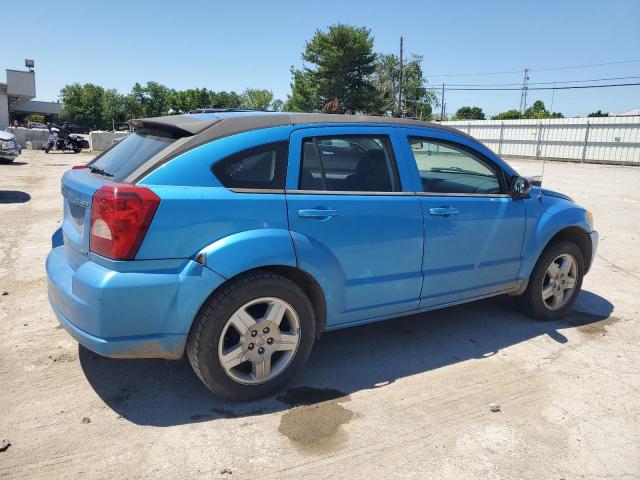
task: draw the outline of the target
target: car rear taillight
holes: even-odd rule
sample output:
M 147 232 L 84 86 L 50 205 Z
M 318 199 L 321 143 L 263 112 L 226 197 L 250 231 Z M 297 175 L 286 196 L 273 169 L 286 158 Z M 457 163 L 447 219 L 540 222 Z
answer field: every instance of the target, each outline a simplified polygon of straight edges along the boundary
M 160 203 L 160 198 L 148 188 L 125 184 L 107 184 L 94 193 L 92 201 L 90 225 L 90 251 L 115 260 L 130 260 L 134 258 L 142 242 Z
M 88 168 L 88 165 L 86 164 L 82 164 L 78 165 L 72 166 L 72 169 L 83 169 Z

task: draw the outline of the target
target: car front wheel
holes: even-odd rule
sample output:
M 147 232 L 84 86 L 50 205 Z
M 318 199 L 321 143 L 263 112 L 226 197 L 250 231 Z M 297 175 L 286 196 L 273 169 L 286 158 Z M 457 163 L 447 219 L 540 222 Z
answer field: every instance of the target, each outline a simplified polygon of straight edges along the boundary
M 310 353 L 314 341 L 315 320 L 311 303 L 300 287 L 286 278 L 269 272 L 257 271 L 237 278 L 210 297 L 196 319 L 188 340 L 187 353 L 194 371 L 209 389 L 223 398 L 238 401 L 248 401 L 268 395 L 281 387 L 303 367 Z
M 522 296 L 524 307 L 534 317 L 541 320 L 554 320 L 564 316 L 572 309 L 582 285 L 584 270 L 584 262 L 582 254 L 576 244 L 568 241 L 561 241 L 548 246 L 540 257 L 530 277 L 527 289 Z

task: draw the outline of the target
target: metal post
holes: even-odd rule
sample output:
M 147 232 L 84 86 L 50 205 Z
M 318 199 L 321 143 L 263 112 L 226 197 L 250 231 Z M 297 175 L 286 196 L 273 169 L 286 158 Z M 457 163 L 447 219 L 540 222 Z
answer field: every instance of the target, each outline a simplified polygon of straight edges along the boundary
M 587 119 L 587 125 L 586 123 L 584 142 L 583 146 L 582 159 L 583 164 L 586 158 L 586 152 L 588 144 L 588 139 L 590 127 L 590 123 Z
M 403 87 L 403 38 L 401 35 L 400 40 L 400 57 L 399 80 L 399 85 L 398 104 L 398 108 L 401 118 L 403 115 L 402 101 Z
M 542 122 L 539 122 L 538 125 L 537 137 L 536 142 L 536 159 L 539 159 L 540 157 L 541 148 L 542 130 L 543 129 Z
M 445 119 L 444 117 L 445 113 L 445 103 L 444 99 L 445 91 L 445 85 L 443 82 L 442 86 L 441 101 L 441 119 L 439 120 L 444 121 Z
M 501 155 L 502 144 L 503 142 L 504 122 L 503 120 L 501 123 L 499 139 L 498 154 L 499 155 Z
M 527 83 L 529 79 L 528 74 L 528 68 L 524 68 L 524 75 L 522 89 L 520 105 L 520 111 L 522 114 L 526 110 L 527 96 L 527 90 L 528 88 Z

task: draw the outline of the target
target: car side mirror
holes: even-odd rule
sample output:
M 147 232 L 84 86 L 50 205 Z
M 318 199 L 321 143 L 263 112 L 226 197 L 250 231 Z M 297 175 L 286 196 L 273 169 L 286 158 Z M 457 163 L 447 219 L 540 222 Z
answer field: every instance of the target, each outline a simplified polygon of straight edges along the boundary
M 511 181 L 510 192 L 511 196 L 515 199 L 524 198 L 528 198 L 530 191 L 530 182 L 526 178 L 518 176 L 514 176 Z

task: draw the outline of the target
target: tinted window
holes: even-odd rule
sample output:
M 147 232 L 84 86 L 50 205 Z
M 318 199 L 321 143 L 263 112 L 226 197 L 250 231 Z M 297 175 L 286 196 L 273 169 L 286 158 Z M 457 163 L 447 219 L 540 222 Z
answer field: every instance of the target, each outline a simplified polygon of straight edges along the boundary
M 278 142 L 249 149 L 233 155 L 218 162 L 212 167 L 213 172 L 222 184 L 228 188 L 269 189 L 284 189 L 287 163 L 288 147 L 288 142 Z
M 108 174 L 113 176 L 112 180 L 116 181 L 122 181 L 146 162 L 162 150 L 163 150 L 176 140 L 170 137 L 164 136 L 159 132 L 139 131 L 129 135 L 124 139 L 89 163 L 90 167 L 102 170 Z
M 400 184 L 390 142 L 387 136 L 355 136 L 318 137 L 308 138 L 303 141 L 302 148 L 302 162 L 299 185 L 302 190 L 358 191 L 392 192 L 400 190 Z
M 501 193 L 500 183 L 495 169 L 461 148 L 454 147 L 448 144 L 439 143 L 415 137 L 410 138 L 411 150 L 418 167 L 424 191 L 433 193 L 490 194 L 497 194 Z

